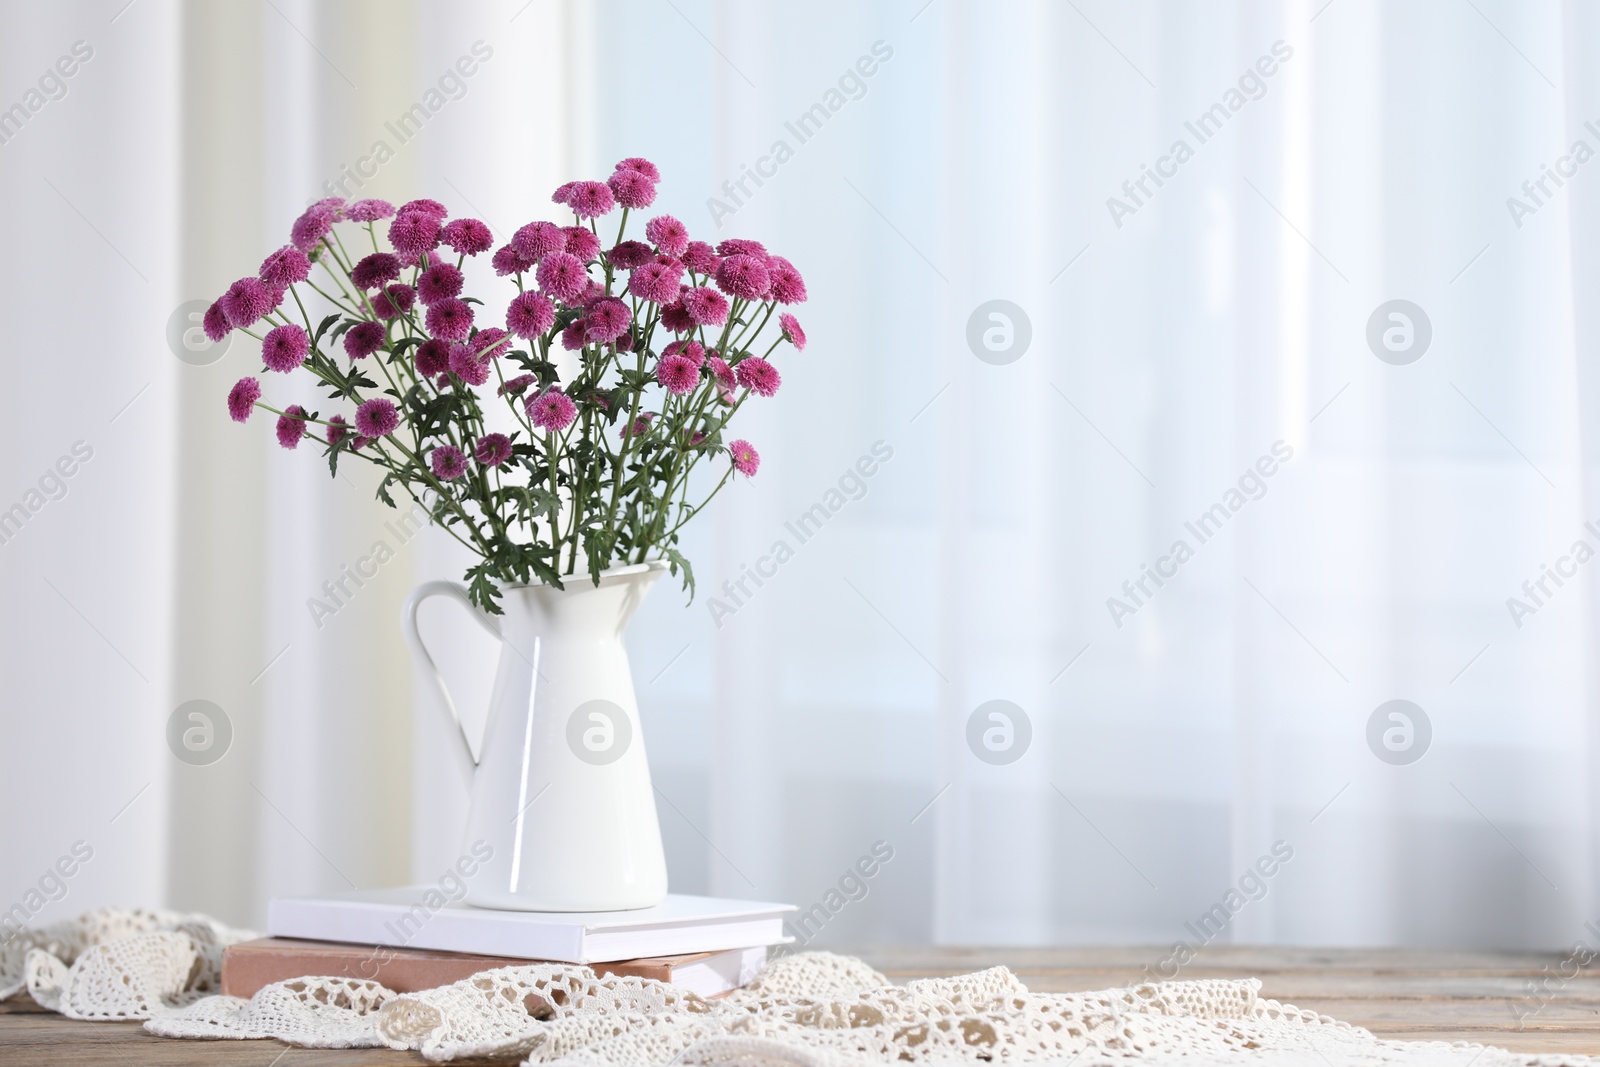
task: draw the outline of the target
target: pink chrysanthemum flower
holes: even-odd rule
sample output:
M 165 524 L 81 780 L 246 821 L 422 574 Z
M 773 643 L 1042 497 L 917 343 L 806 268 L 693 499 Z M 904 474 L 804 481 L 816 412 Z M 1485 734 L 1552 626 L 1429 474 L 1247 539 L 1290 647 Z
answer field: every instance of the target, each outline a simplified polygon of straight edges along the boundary
M 656 182 L 641 172 L 634 170 L 618 170 L 606 183 L 617 204 L 629 209 L 641 209 L 649 206 L 654 201 L 656 194 Z
M 606 255 L 606 260 L 613 268 L 627 270 L 652 262 L 655 256 L 651 248 L 642 242 L 629 240 L 618 243 Z
M 331 231 L 335 218 L 335 211 L 325 203 L 320 202 L 310 206 L 297 218 L 291 229 L 291 242 L 295 248 L 304 253 L 308 253 Z
M 723 258 L 715 273 L 717 286 L 725 293 L 747 300 L 760 298 L 769 285 L 769 277 L 764 263 L 753 255 L 738 253 Z
M 708 243 L 701 241 L 689 241 L 682 255 L 683 260 L 690 270 L 703 275 L 709 275 L 715 272 L 720 263 L 720 259 Z
M 777 392 L 781 384 L 781 377 L 775 367 L 767 361 L 759 357 L 748 357 L 737 364 L 735 371 L 738 383 L 763 397 L 771 397 Z
M 204 314 L 202 322 L 204 331 L 208 339 L 213 342 L 219 342 L 225 338 L 232 328 L 228 321 L 220 300 L 213 302 Z
M 585 313 L 585 338 L 590 343 L 611 343 L 626 333 L 631 323 L 631 314 L 625 302 L 613 297 L 604 297 L 594 302 Z
M 373 439 L 390 434 L 398 427 L 400 420 L 398 409 L 392 401 L 386 398 L 372 398 L 361 404 L 357 410 L 355 424 L 358 433 L 367 438 Z
M 571 303 L 588 288 L 589 280 L 584 264 L 579 258 L 566 251 L 546 256 L 538 265 L 536 279 L 540 289 L 558 300 Z
M 541 395 L 531 398 L 526 405 L 526 412 L 530 420 L 535 427 L 553 432 L 559 432 L 565 429 L 574 421 L 577 411 L 575 403 L 560 390 L 552 388 Z
M 759 242 L 752 240 L 733 238 L 723 240 L 716 246 L 716 253 L 722 257 L 729 257 L 737 255 L 749 255 L 764 260 L 768 254 L 764 246 Z
M 519 396 L 537 380 L 533 374 L 522 374 L 503 383 L 497 390 L 497 396 Z
M 441 242 L 461 254 L 469 256 L 477 255 L 491 248 L 493 243 L 492 232 L 486 223 L 474 218 L 459 218 L 448 223 L 441 229 Z
M 441 221 L 448 217 L 448 209 L 441 203 L 436 200 L 425 198 L 419 198 L 406 203 L 399 208 L 399 213 L 422 213 L 433 217 Z
M 350 273 L 351 280 L 360 289 L 372 289 L 399 277 L 401 266 L 398 257 L 392 254 L 377 252 L 366 256 L 355 264 Z
M 326 427 L 326 438 L 329 446 L 337 446 L 349 433 L 348 424 L 343 415 L 335 414 L 329 418 L 330 425 Z
M 580 319 L 570 324 L 561 333 L 561 343 L 564 349 L 570 351 L 578 351 L 584 347 L 586 332 L 586 323 Z
M 682 395 L 693 391 L 699 381 L 699 370 L 693 360 L 683 355 L 669 355 L 660 360 L 657 367 L 657 381 L 673 395 Z
M 380 199 L 362 199 L 350 205 L 343 214 L 346 219 L 357 222 L 372 222 L 391 217 L 397 212 L 390 202 Z
M 579 183 L 575 182 L 568 182 L 557 187 L 552 196 L 552 201 L 556 203 L 565 205 L 569 203 L 573 191 Z
M 597 218 L 606 215 L 616 207 L 616 199 L 610 187 L 603 182 L 593 181 L 576 182 L 569 194 L 568 205 L 579 218 Z
M 370 321 L 363 321 L 350 328 L 344 335 L 343 345 L 347 354 L 352 360 L 363 359 L 382 348 L 386 339 L 386 331 L 381 323 Z
M 263 362 L 270 370 L 286 373 L 299 367 L 305 361 L 310 349 L 310 337 L 301 326 L 290 324 L 277 327 L 267 333 L 263 340 L 262 352 Z
M 662 304 L 671 303 L 677 300 L 682 276 L 682 265 L 650 262 L 633 271 L 629 280 L 629 292 L 641 299 Z
M 648 160 L 641 157 L 628 157 L 617 163 L 614 172 L 633 171 L 641 174 L 652 182 L 660 182 L 660 172 L 656 165 Z
M 735 470 L 747 477 L 752 477 L 757 473 L 760 463 L 759 455 L 749 442 L 742 439 L 738 439 L 729 443 L 729 450 Z
M 795 316 L 788 313 L 780 313 L 779 320 L 783 335 L 798 350 L 803 350 L 806 346 L 806 335 Z
M 295 449 L 306 433 L 307 425 L 305 418 L 306 411 L 301 405 L 295 404 L 285 409 L 284 414 L 279 417 L 276 424 L 276 437 L 280 446 L 286 449 Z
M 720 326 L 727 321 L 729 310 L 729 302 L 723 295 L 709 288 L 702 287 L 690 289 L 682 295 L 682 304 L 696 326 Z
M 736 385 L 736 379 L 734 371 L 726 361 L 716 355 L 709 358 L 709 363 L 714 377 L 720 389 L 727 391 L 733 390 Z
M 535 266 L 535 260 L 524 256 L 511 245 L 506 245 L 497 250 L 490 261 L 498 276 L 505 276 L 524 273 Z
M 807 298 L 806 286 L 800 273 L 786 260 L 781 257 L 771 257 L 767 264 L 770 279 L 771 295 L 777 302 L 785 304 L 796 304 L 804 302 Z
M 670 343 L 663 349 L 663 356 L 676 355 L 682 355 L 692 360 L 697 368 L 705 362 L 707 351 L 700 342 L 692 340 L 678 340 Z
M 416 291 L 408 285 L 393 282 L 381 293 L 374 295 L 371 299 L 373 313 L 380 319 L 386 321 L 410 311 L 416 301 Z
M 261 280 L 269 286 L 281 289 L 304 280 L 310 275 L 311 266 L 308 256 L 292 246 L 285 246 L 267 257 L 263 262 L 258 273 Z
M 424 342 L 415 349 L 414 359 L 417 372 L 422 377 L 433 378 L 445 373 L 449 368 L 450 343 L 441 339 L 435 338 Z
M 418 277 L 417 295 L 425 305 L 431 305 L 441 300 L 456 297 L 461 293 L 464 285 L 464 273 L 456 267 L 447 263 L 440 262 L 432 265 Z
M 230 390 L 227 400 L 229 414 L 233 421 L 243 423 L 248 419 L 261 395 L 261 386 L 259 380 L 254 377 L 248 376 L 240 379 Z
M 402 256 L 414 258 L 437 247 L 439 243 L 441 227 L 441 217 L 426 211 L 401 209 L 389 226 L 388 237 L 396 252 Z
M 695 325 L 693 318 L 680 301 L 663 305 L 660 320 L 663 326 L 675 333 L 682 333 L 692 330 Z
M 451 341 L 465 341 L 470 334 L 474 316 L 472 306 L 461 300 L 452 298 L 439 301 L 428 308 L 425 321 L 428 331 L 432 336 Z
M 479 330 L 472 335 L 469 344 L 474 356 L 482 361 L 499 358 L 510 350 L 511 341 L 507 331 L 493 327 Z
M 654 412 L 644 412 L 619 433 L 623 438 L 644 435 L 648 430 L 651 423 L 656 416 Z
M 669 215 L 661 215 L 648 220 L 645 230 L 647 239 L 663 252 L 674 257 L 684 256 L 689 244 L 689 234 L 686 226 L 674 217 Z
M 510 243 L 524 259 L 535 262 L 553 253 L 565 250 L 565 236 L 561 227 L 549 222 L 536 221 L 520 228 L 513 236 Z
M 272 289 L 254 276 L 237 280 L 222 296 L 219 302 L 229 324 L 234 327 L 247 328 L 259 320 L 271 310 L 274 305 Z
M 508 461 L 512 454 L 512 444 L 510 438 L 502 433 L 491 433 L 480 438 L 475 449 L 475 457 L 480 464 L 489 467 L 496 467 Z
M 555 307 L 545 294 L 533 291 L 526 291 L 513 298 L 507 309 L 506 321 L 508 329 L 517 336 L 530 340 L 539 337 L 553 326 L 555 319 Z
M 583 263 L 591 262 L 598 256 L 600 248 L 599 239 L 593 232 L 582 226 L 563 227 L 564 247 L 565 252 L 576 257 Z
M 450 481 L 460 477 L 467 470 L 467 459 L 461 450 L 455 446 L 446 444 L 434 448 L 429 457 L 430 466 L 434 474 L 443 481 Z
M 449 368 L 454 375 L 470 385 L 481 386 L 487 382 L 491 374 L 488 360 L 478 360 L 473 346 L 464 342 L 457 342 L 450 345 L 449 358 Z

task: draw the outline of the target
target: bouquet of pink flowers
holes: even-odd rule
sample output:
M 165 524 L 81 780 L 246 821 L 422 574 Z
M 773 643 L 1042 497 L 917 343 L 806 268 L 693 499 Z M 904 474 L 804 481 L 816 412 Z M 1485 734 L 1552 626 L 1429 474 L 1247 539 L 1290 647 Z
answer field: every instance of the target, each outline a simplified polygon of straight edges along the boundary
M 483 323 L 490 306 L 463 293 L 465 261 L 494 247 L 491 229 L 477 218 L 452 218 L 437 201 L 321 200 L 293 224 L 290 243 L 267 257 L 256 276 L 238 280 L 208 309 L 203 326 L 213 341 L 236 329 L 260 340 L 266 372 L 310 374 L 337 410 L 325 414 L 304 404 L 268 405 L 258 377 L 242 377 L 227 397 L 231 418 L 244 423 L 257 406 L 277 415 L 277 441 L 292 450 L 308 439 L 322 446 L 332 473 L 347 455 L 384 469 L 377 497 L 394 507 L 393 488 L 425 507 L 433 520 L 480 558 L 465 576 L 475 603 L 496 613 L 498 589 L 587 573 L 594 581 L 606 567 L 664 557 L 693 594 L 692 570 L 675 546 L 681 529 L 736 473 L 753 477 L 761 460 L 747 440 L 723 440 L 726 425 L 751 394 L 771 398 L 782 381 L 770 358 L 781 341 L 803 350 L 806 336 L 794 316 L 778 308 L 806 300 L 806 287 L 795 266 L 751 240 L 692 241 L 682 222 L 665 214 L 648 219 L 643 241 L 625 238 L 629 214 L 653 203 L 660 172 L 645 159 L 629 158 L 607 180 L 565 183 L 552 198 L 572 211 L 575 223 L 530 222 L 491 254 L 493 270 L 517 286 L 499 326 Z M 690 476 L 698 463 L 722 456 L 729 465 L 703 499 L 690 500 Z M 483 415 L 490 389 L 515 420 L 492 432 Z M 600 236 L 600 220 L 620 208 L 620 221 L 609 249 Z M 776 331 L 764 349 L 763 333 L 776 317 Z M 376 225 L 386 220 L 387 250 Z

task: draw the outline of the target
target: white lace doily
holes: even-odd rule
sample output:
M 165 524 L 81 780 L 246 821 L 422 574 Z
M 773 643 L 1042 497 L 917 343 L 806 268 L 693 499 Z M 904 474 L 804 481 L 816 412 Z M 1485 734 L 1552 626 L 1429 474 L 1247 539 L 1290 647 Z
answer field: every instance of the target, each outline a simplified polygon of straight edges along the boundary
M 392 1047 L 441 1061 L 464 1057 L 518 1057 L 526 1064 L 757 1067 L 853 1067 L 890 1062 L 922 1063 L 1181 1064 L 1308 1065 L 1312 1067 L 1405 1064 L 1463 1067 L 1591 1063 L 1586 1056 L 1532 1057 L 1476 1045 L 1379 1040 L 1366 1030 L 1259 997 L 1260 981 L 1201 980 L 1148 984 L 1096 993 L 1033 994 L 1005 967 L 897 986 L 859 960 L 816 951 L 771 960 L 752 985 L 712 1001 L 653 980 L 597 975 L 585 966 L 551 964 L 498 968 L 438 989 L 400 996 L 370 981 L 312 976 L 269 985 L 248 999 L 216 995 L 223 947 L 258 935 L 226 928 L 202 915 L 106 909 L 20 935 L 0 948 L 0 1000 L 25 991 L 42 1005 L 75 1019 L 145 1019 L 148 1032 L 179 1038 L 274 1038 L 297 1046 L 327 1048 Z

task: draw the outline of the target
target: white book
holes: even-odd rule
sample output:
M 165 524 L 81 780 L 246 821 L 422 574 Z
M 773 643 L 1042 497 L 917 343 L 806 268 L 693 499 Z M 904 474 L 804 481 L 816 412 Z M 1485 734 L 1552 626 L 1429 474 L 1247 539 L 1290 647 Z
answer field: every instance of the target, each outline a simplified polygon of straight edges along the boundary
M 782 928 L 784 915 L 797 909 L 792 905 L 670 894 L 656 907 L 627 911 L 564 913 L 487 909 L 444 899 L 435 885 L 366 890 L 320 898 L 275 898 L 269 902 L 268 929 L 270 936 L 471 953 L 582 964 L 770 946 L 791 941 Z
M 745 986 L 752 982 L 767 961 L 768 946 L 759 946 L 715 953 L 705 958 L 673 966 L 670 984 L 705 997 L 714 997 Z

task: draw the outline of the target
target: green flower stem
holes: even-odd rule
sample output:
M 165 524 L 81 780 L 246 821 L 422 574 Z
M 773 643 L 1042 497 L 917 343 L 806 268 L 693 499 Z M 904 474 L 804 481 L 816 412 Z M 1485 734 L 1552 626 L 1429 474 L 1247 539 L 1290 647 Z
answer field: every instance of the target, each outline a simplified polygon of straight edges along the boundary
M 698 514 L 721 490 L 733 473 L 734 469 L 731 465 L 719 481 L 717 485 L 700 504 L 695 507 L 667 532 L 663 536 L 662 540 L 669 540 L 676 535 L 679 529 Z M 642 558 L 639 562 L 643 562 Z
M 508 401 L 508 405 L 519 422 L 527 431 L 531 439 L 534 432 L 531 422 L 526 415 L 525 409 L 519 401 L 521 397 L 516 397 L 506 394 L 504 398 Z M 498 359 L 494 364 L 497 378 L 502 388 L 506 385 L 506 380 Z
M 645 435 L 631 433 L 638 417 L 639 403 L 643 388 L 633 391 L 632 403 L 624 428 L 624 436 L 613 466 L 613 485 L 611 499 L 607 509 L 606 529 L 614 529 L 622 481 L 623 467 L 626 457 L 635 439 Z M 636 370 L 639 375 L 643 375 L 647 349 L 641 344 L 636 361 Z
M 352 276 L 354 260 L 345 250 L 337 231 L 333 231 L 333 235 L 339 246 L 340 251 L 344 252 L 345 258 L 340 264 L 345 273 L 360 296 L 362 305 L 366 308 L 368 317 L 374 320 L 379 319 L 364 288 L 357 286 Z
M 743 343 L 748 336 L 752 340 L 758 337 L 769 321 L 777 305 L 773 303 L 768 305 L 765 314 L 760 323 L 752 331 L 747 323 L 746 327 L 732 343 L 736 347 Z
M 326 292 L 308 277 L 304 282 L 325 299 L 335 306 L 351 314 L 360 314 L 355 308 Z
M 290 285 L 289 288 L 290 293 L 299 309 L 308 334 L 309 335 L 314 333 L 309 314 L 302 301 L 299 294 L 294 285 Z
M 682 478 L 677 491 L 682 493 L 683 499 L 687 499 L 689 476 L 705 454 L 699 447 L 686 447 L 678 458 L 683 461 Z M 691 432 L 705 414 L 706 408 L 714 396 L 720 396 L 720 388 L 713 379 L 706 389 L 702 390 L 699 402 L 692 417 Z M 674 493 L 673 482 L 677 476 L 675 471 L 669 483 L 666 496 L 670 504 L 662 510 L 662 523 L 663 527 L 670 512 L 670 507 Z M 662 534 L 651 542 L 670 541 L 686 519 L 682 519 L 668 532 Z M 727 425 L 726 417 L 714 429 L 719 433 Z M 720 481 L 706 502 L 720 490 L 722 483 Z M 681 513 L 683 506 L 682 501 L 678 501 L 677 506 Z M 723 482 L 728 478 L 725 473 Z M 708 433 L 707 438 L 713 436 Z
M 352 314 L 358 315 L 357 302 L 345 287 L 341 278 L 328 263 L 328 258 L 333 258 L 337 263 L 337 258 L 331 247 L 324 242 L 323 246 L 329 254 L 325 256 L 318 255 L 317 262 L 332 279 L 343 295 L 345 300 L 341 301 L 328 294 L 323 293 L 329 300 L 341 306 Z M 311 283 L 319 292 L 323 291 Z

